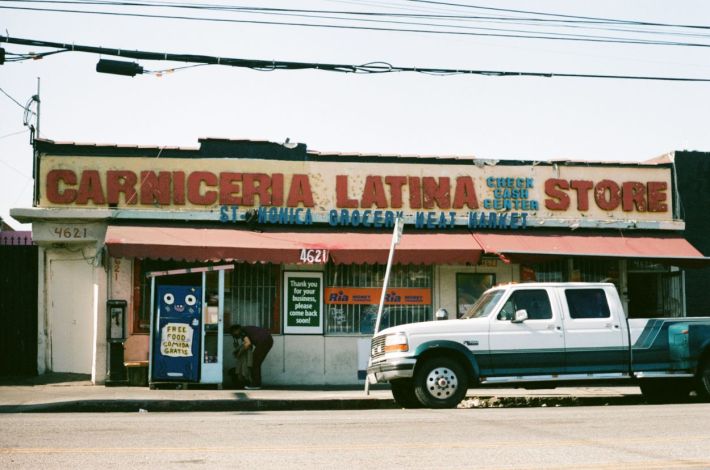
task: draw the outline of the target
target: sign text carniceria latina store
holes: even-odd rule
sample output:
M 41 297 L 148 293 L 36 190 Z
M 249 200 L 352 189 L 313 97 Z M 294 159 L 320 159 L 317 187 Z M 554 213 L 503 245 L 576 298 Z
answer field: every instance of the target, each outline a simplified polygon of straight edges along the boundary
M 46 156 L 42 158 L 40 207 L 109 207 L 114 208 L 218 211 L 222 222 L 241 221 L 250 210 L 260 223 L 312 225 L 315 218 L 334 226 L 391 228 L 397 215 L 409 215 L 417 227 L 434 229 L 454 227 L 458 218 L 465 217 L 470 228 L 526 228 L 527 217 L 654 220 L 671 220 L 670 169 L 661 167 L 510 165 L 499 166 L 349 163 L 211 159 L 171 159 L 58 157 Z

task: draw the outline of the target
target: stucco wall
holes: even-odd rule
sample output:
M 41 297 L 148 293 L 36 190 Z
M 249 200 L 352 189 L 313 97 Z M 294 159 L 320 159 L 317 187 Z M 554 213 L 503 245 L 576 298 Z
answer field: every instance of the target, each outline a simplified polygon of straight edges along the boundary
M 276 335 L 274 339 L 274 345 L 261 368 L 264 385 L 357 385 L 365 382 L 358 379 L 358 342 L 363 339 L 357 336 L 349 337 L 340 337 L 313 335 Z M 231 337 L 225 336 L 225 376 L 228 369 L 234 366 L 233 349 Z

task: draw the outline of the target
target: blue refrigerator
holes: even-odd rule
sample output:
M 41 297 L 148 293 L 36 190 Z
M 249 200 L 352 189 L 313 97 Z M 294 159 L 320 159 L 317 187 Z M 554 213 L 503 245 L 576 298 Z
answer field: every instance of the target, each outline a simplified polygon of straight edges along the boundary
M 153 347 L 152 382 L 166 381 L 199 382 L 199 356 L 201 347 L 202 295 L 202 290 L 200 286 L 178 286 L 164 285 L 158 287 L 156 325 L 153 332 Z

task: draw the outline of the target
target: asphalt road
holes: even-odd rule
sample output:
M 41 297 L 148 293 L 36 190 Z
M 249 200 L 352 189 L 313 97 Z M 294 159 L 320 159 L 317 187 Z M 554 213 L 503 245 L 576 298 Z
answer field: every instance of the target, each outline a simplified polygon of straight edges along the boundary
M 653 405 L 622 406 L 502 408 L 440 410 L 394 410 L 212 413 L 94 413 L 18 414 L 0 415 L 0 468 L 231 468 L 269 469 L 274 468 L 403 468 L 451 469 L 462 468 L 491 469 L 627 469 L 710 468 L 710 404 Z

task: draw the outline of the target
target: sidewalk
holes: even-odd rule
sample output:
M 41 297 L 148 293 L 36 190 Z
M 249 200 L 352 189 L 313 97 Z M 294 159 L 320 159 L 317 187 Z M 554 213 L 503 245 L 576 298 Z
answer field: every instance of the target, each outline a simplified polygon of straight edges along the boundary
M 296 410 L 348 410 L 397 408 L 388 387 L 380 385 L 372 387 L 368 396 L 361 387 L 293 388 L 271 388 L 250 391 L 242 390 L 189 389 L 185 390 L 155 389 L 140 387 L 92 385 L 87 376 L 75 374 L 47 374 L 39 377 L 16 380 L 0 380 L 0 413 L 57 412 L 111 412 L 200 411 L 273 411 Z M 529 406 L 572 406 L 644 403 L 638 387 L 577 387 L 537 390 L 513 389 L 470 389 L 460 408 Z

